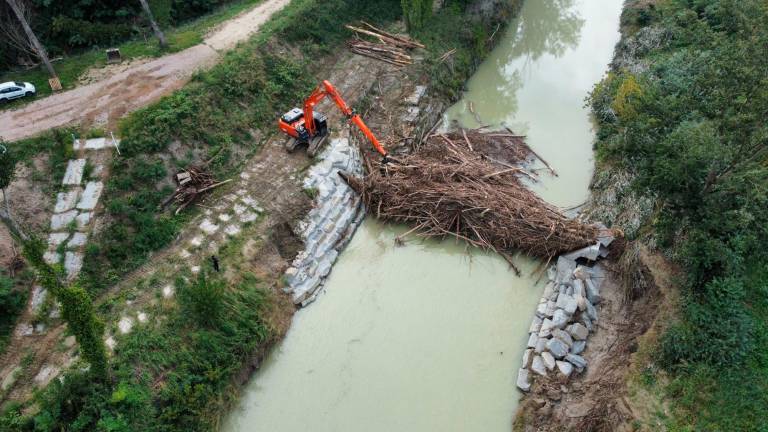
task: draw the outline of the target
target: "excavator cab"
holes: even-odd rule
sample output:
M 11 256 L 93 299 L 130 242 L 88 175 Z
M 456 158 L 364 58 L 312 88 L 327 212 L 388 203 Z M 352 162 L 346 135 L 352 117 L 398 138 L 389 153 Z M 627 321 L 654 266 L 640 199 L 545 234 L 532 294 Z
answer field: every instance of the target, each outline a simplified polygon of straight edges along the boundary
M 309 131 L 305 126 L 304 112 L 299 108 L 293 108 L 280 117 L 279 122 L 279 126 L 290 138 L 286 144 L 286 148 L 290 153 L 301 145 L 308 145 L 308 155 L 313 156 L 328 134 L 327 116 L 318 112 L 313 112 L 315 135 L 311 136 Z

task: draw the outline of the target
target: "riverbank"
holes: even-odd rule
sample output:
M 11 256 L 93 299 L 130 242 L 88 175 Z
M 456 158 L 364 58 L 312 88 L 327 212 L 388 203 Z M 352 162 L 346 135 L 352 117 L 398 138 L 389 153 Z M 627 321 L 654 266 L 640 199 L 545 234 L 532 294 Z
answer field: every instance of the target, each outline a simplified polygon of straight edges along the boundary
M 104 194 L 103 220 L 89 249 L 81 281 L 98 300 L 100 314 L 108 323 L 115 386 L 89 382 L 87 373 L 68 371 L 63 385 L 52 379 L 63 369 L 45 352 L 60 342 L 54 336 L 45 346 L 26 340 L 33 353 L 18 375 L 9 363 L 16 379 L 3 393 L 4 400 L 22 402 L 8 405 L 3 421 L 48 430 L 79 422 L 87 427 L 118 426 L 136 430 L 153 430 L 161 426 L 189 430 L 212 428 L 237 392 L 237 386 L 258 364 L 262 355 L 284 333 L 292 311 L 281 294 L 282 272 L 299 249 L 293 230 L 308 210 L 308 198 L 300 181 L 308 164 L 304 154 L 285 155 L 281 137 L 269 135 L 274 119 L 268 113 L 296 103 L 314 84 L 305 78 L 321 74 L 338 82 L 340 90 L 355 106 L 367 105 L 360 97 L 378 86 L 376 81 L 348 80 L 349 74 L 363 70 L 375 77 L 391 79 L 398 76 L 379 63 L 343 52 L 326 55 L 349 35 L 336 29 L 353 18 L 384 19 L 381 13 L 355 9 L 335 12 L 325 4 L 321 13 L 313 2 L 299 2 L 292 14 L 283 15 L 270 28 L 281 37 L 295 19 L 307 21 L 307 14 L 323 19 L 286 38 L 292 46 L 261 37 L 227 57 L 223 64 L 193 81 L 187 88 L 128 118 L 122 129 L 121 157 L 116 157 L 108 171 L 111 177 Z M 430 77 L 447 76 L 437 69 L 455 67 L 457 76 L 468 74 L 493 42 L 490 29 L 502 25 L 497 21 L 474 21 L 447 9 L 435 16 L 442 25 L 418 34 L 428 46 L 423 59 L 405 71 L 398 89 L 412 93 L 414 81 L 433 86 Z M 155 206 L 165 195 L 166 175 L 177 166 L 214 158 L 211 167 L 216 176 L 229 177 L 239 172 L 240 180 L 230 188 L 221 188 L 190 216 L 174 217 L 156 213 Z M 207 300 L 184 293 L 218 291 L 225 287 L 221 299 L 234 314 L 224 316 L 216 327 L 188 321 L 183 317 L 199 309 L 194 305 Z M 237 92 L 219 93 L 222 82 L 242 81 L 274 92 L 261 99 Z M 240 201 L 247 200 L 265 211 L 257 219 L 241 223 Z M 442 83 L 425 100 L 448 101 L 456 83 Z M 318 69 L 292 57 L 325 53 Z M 50 335 L 64 336 L 62 322 L 44 316 Z M 208 257 L 217 253 L 225 273 L 212 274 Z M 77 360 L 77 347 L 67 343 L 61 348 L 69 360 Z M 5 358 L 21 361 L 27 350 L 17 346 Z M 385 105 L 395 101 L 407 111 L 395 91 L 381 98 Z M 34 387 L 44 388 L 49 381 L 53 384 L 32 400 L 28 399 Z M 42 369 L 47 371 L 45 385 L 33 379 Z M 437 60 L 454 47 L 456 59 Z M 218 98 L 210 99 L 211 90 L 217 89 Z M 99 415 L 85 408 L 96 405 Z M 462 24 L 468 32 L 454 32 Z M 242 165 L 242 161 L 254 153 L 255 157 Z M 267 70 L 267 77 L 252 75 Z M 508 16 L 502 13 L 495 16 L 504 21 Z
M 611 265 L 618 295 L 616 307 L 609 308 L 605 331 L 615 334 L 598 376 L 578 382 L 558 393 L 553 385 L 526 399 L 517 427 L 522 430 L 761 430 L 765 411 L 765 338 L 759 336 L 765 326 L 765 261 L 763 249 L 766 240 L 764 200 L 752 192 L 765 186 L 765 168 L 757 161 L 764 156 L 764 145 L 753 144 L 765 98 L 751 94 L 738 99 L 763 78 L 766 32 L 757 30 L 767 13 L 759 2 L 726 3 L 714 1 L 704 7 L 659 2 L 629 1 L 622 16 L 622 40 L 617 46 L 610 74 L 596 86 L 590 101 L 598 123 L 598 161 L 586 216 L 624 229 L 629 240 L 625 254 Z

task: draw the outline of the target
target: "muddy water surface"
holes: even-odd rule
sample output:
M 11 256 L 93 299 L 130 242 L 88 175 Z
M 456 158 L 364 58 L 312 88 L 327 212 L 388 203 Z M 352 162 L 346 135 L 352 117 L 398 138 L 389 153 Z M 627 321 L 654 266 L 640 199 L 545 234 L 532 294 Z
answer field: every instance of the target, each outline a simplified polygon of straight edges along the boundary
M 517 278 L 501 258 L 466 248 L 454 242 L 412 242 L 396 248 L 393 237 L 403 231 L 366 220 L 336 264 L 323 293 L 310 307 L 297 313 L 289 333 L 244 390 L 243 397 L 226 421 L 222 430 L 263 432 L 444 431 L 509 431 L 519 395 L 515 387 L 516 374 L 527 336 L 527 329 L 542 288 L 529 276 L 537 264 L 529 259 L 517 258 L 524 277 Z M 593 137 L 584 98 L 605 69 L 617 38 L 621 0 L 528 0 L 501 43 L 471 80 L 466 98 L 448 111 L 446 119 L 456 119 L 466 126 L 475 126 L 475 117 L 468 108 L 470 100 L 482 123 L 508 126 L 529 136 L 530 144 L 555 167 L 561 177 L 544 177 L 542 185 L 534 186 L 545 198 L 562 207 L 578 204 L 585 199 L 592 166 L 590 149 Z

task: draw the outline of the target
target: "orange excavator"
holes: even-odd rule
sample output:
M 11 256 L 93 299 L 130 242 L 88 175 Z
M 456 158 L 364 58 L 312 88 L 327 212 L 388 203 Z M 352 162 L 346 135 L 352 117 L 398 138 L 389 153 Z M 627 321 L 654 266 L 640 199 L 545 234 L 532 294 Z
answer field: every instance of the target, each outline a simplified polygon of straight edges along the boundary
M 303 110 L 298 108 L 294 108 L 281 116 L 278 122 L 279 128 L 290 137 L 286 147 L 289 152 L 295 150 L 299 145 L 308 144 L 308 154 L 313 157 L 317 150 L 327 137 L 328 133 L 327 117 L 319 112 L 314 111 L 314 107 L 326 97 L 330 97 L 350 122 L 355 124 L 363 133 L 372 144 L 376 151 L 382 155 L 385 163 L 388 159 L 387 152 L 373 133 L 354 110 L 350 108 L 333 85 L 325 79 L 304 102 Z

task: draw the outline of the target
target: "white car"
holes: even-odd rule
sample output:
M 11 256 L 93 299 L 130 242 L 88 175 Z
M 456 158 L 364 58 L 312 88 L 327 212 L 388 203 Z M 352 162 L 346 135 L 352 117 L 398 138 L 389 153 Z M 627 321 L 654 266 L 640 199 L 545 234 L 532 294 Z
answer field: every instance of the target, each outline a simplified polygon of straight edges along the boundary
M 26 82 L 7 82 L 3 83 L 0 83 L 0 104 L 8 102 L 15 99 L 27 96 L 32 96 L 37 92 L 33 84 Z

